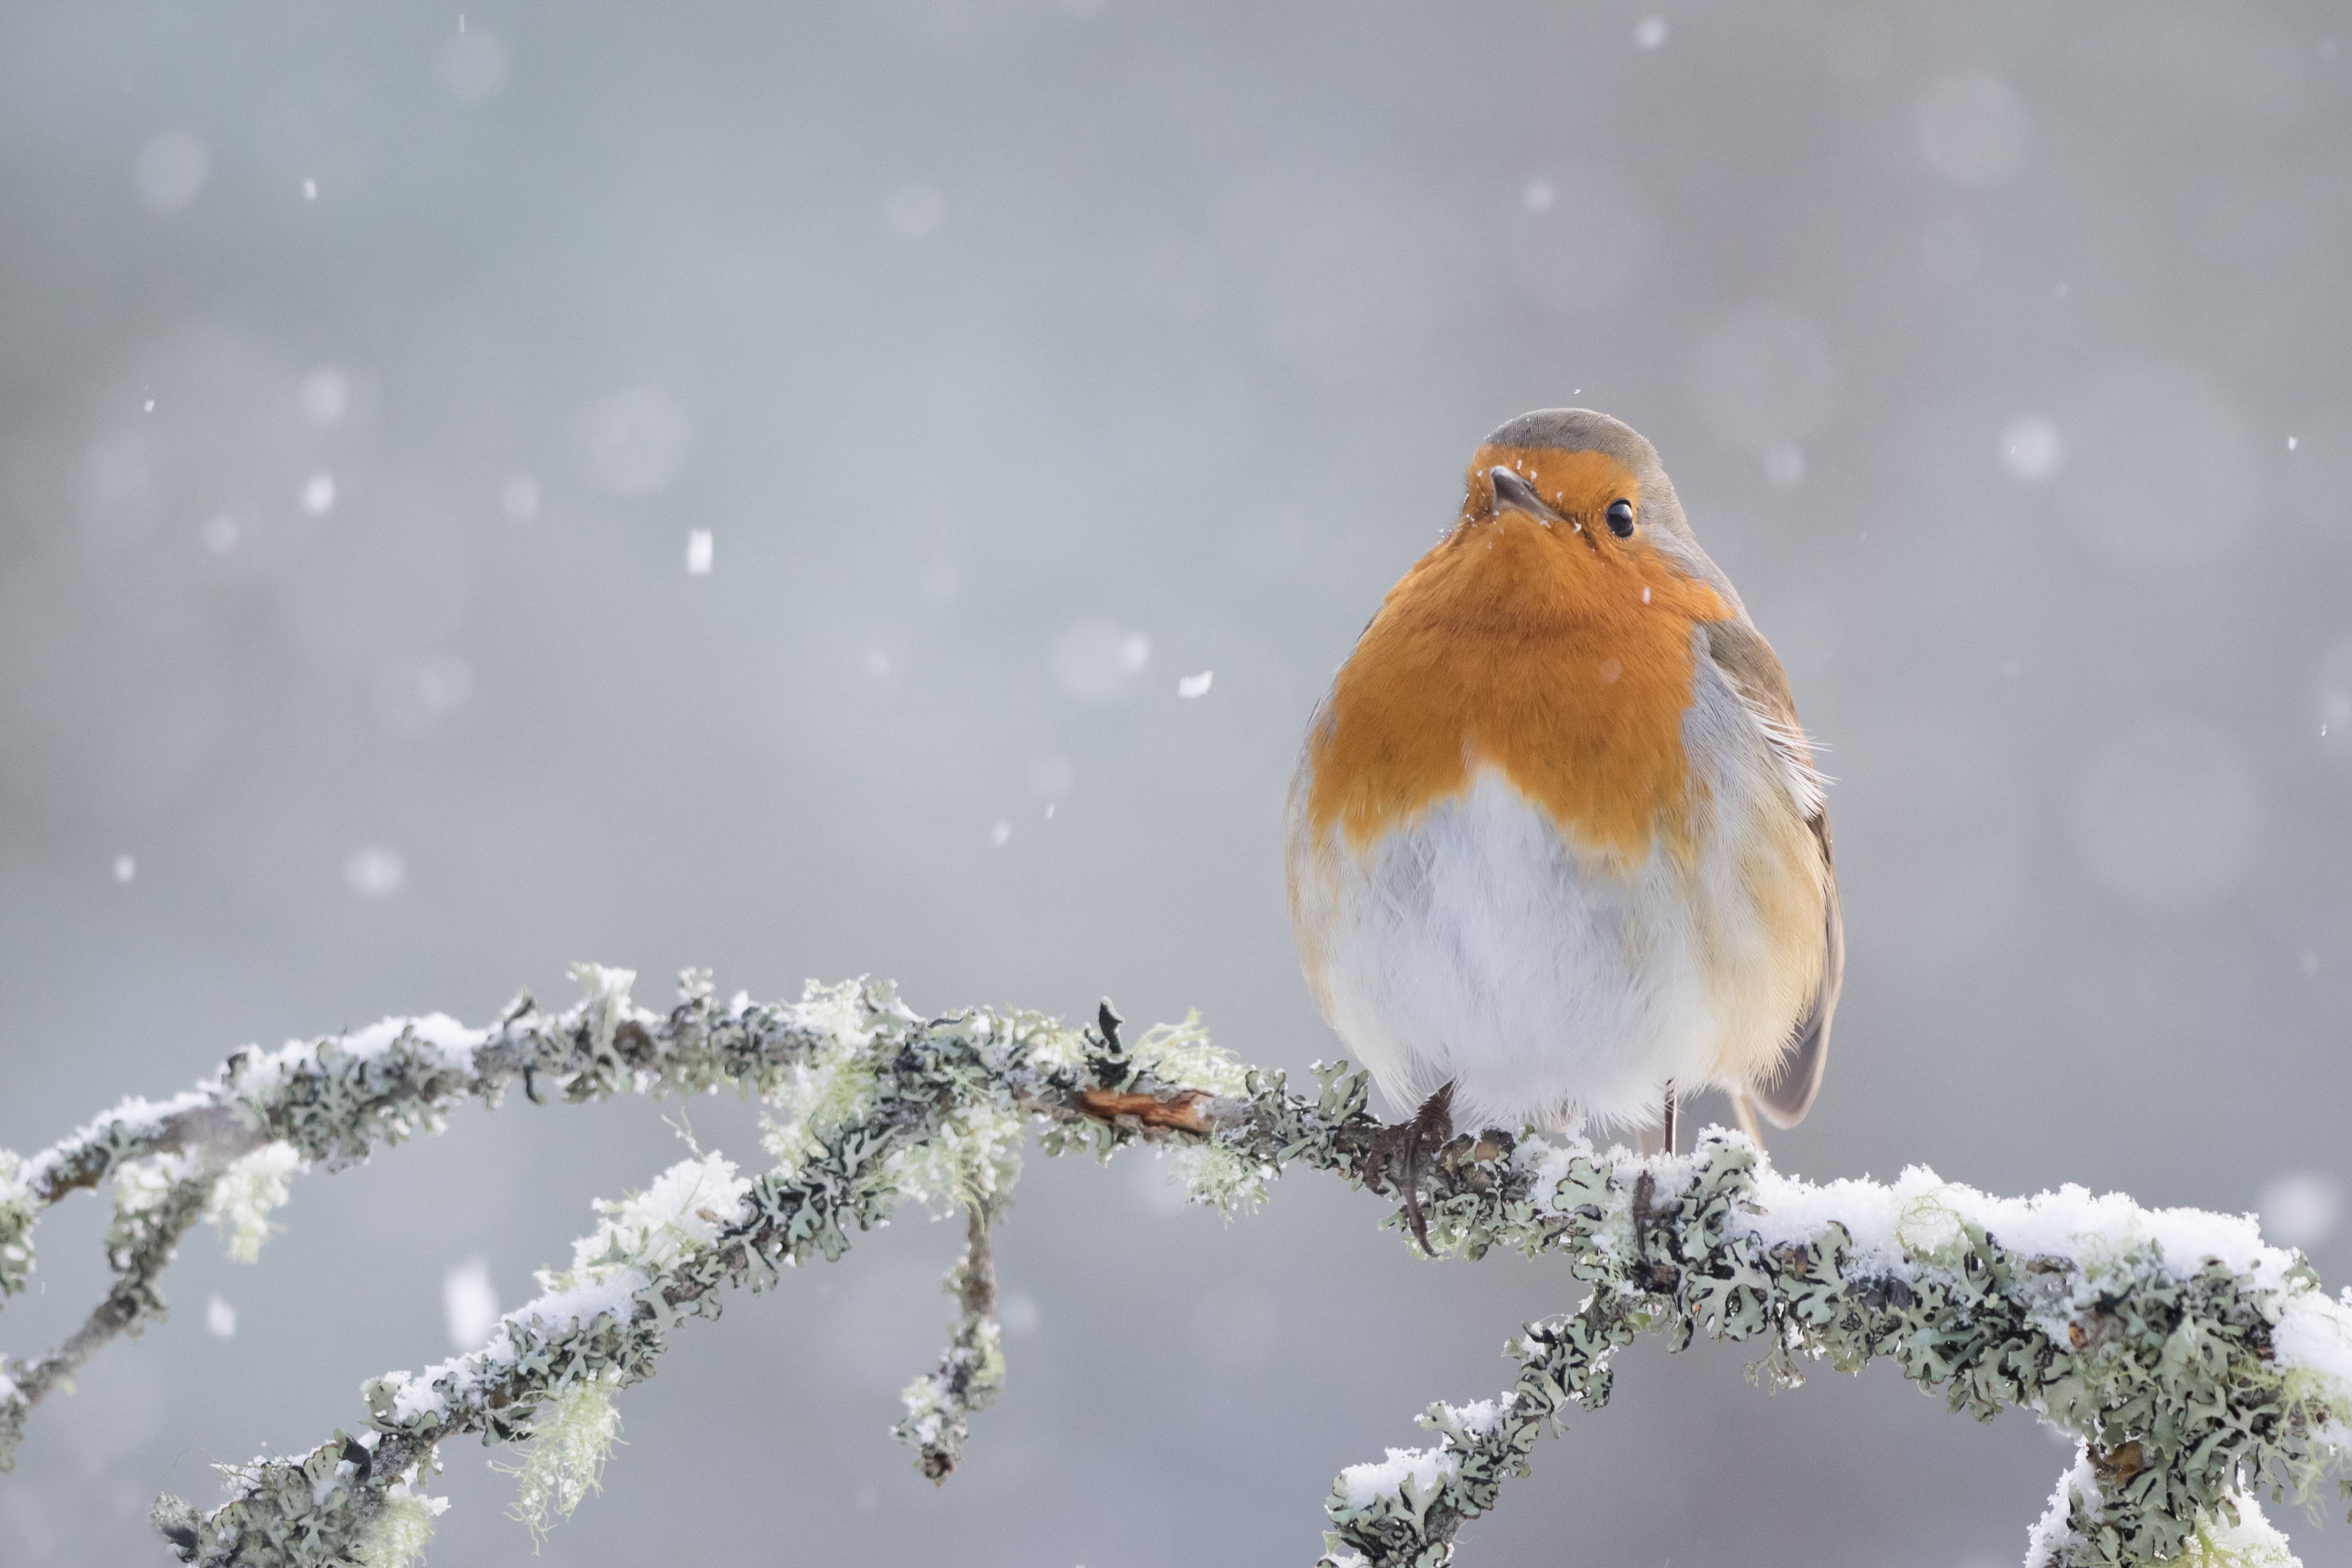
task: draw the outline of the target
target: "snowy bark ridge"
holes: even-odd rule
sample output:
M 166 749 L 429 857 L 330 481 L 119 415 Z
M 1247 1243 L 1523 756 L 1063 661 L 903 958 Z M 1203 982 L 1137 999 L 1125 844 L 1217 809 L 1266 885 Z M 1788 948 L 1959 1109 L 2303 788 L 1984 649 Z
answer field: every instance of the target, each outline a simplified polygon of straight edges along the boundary
M 247 1257 L 299 1164 L 349 1165 L 515 1083 L 583 1100 L 622 1091 L 696 1093 L 730 1082 L 771 1105 L 770 1168 L 756 1177 L 700 1152 L 602 1213 L 572 1258 L 473 1354 L 367 1384 L 368 1422 L 305 1455 L 228 1468 L 229 1500 L 210 1511 L 160 1499 L 155 1520 L 183 1561 L 209 1565 L 405 1564 L 423 1548 L 441 1503 L 417 1490 L 450 1436 L 526 1442 L 517 1514 L 540 1530 L 591 1491 L 616 1426 L 613 1394 L 645 1377 L 685 1319 L 719 1316 L 724 1286 L 772 1287 L 797 1263 L 837 1257 L 909 1199 L 965 1209 L 971 1247 L 947 1283 L 961 1311 L 938 1370 L 909 1385 L 898 1434 L 941 1480 L 1003 1376 L 988 1240 L 1034 1127 L 1047 1154 L 1170 1141 L 1198 1201 L 1245 1208 L 1294 1161 L 1395 1195 L 1398 1146 L 1368 1110 L 1364 1075 L 1318 1067 L 1312 1096 L 1232 1062 L 1191 1021 L 1122 1045 L 1115 1015 L 1081 1032 L 1036 1015 L 977 1011 L 923 1020 L 884 985 L 813 986 L 798 1004 L 716 1003 L 706 973 L 689 972 L 668 1015 L 634 1005 L 629 972 L 582 966 L 588 998 L 551 1014 L 522 996 L 492 1028 L 470 1031 L 438 1015 L 232 1058 L 213 1079 L 165 1106 L 132 1101 L 29 1161 L 0 1153 L 0 1294 L 23 1289 L 38 1212 L 74 1190 L 114 1180 L 113 1289 L 66 1347 L 0 1374 L 0 1458 L 12 1451 L 35 1405 L 105 1341 L 162 1315 L 156 1279 L 184 1232 L 208 1215 Z M 2014 1404 L 2078 1436 L 2081 1449 L 2028 1543 L 2034 1568 L 2166 1563 L 2291 1563 L 2255 1498 L 2305 1501 L 2352 1448 L 2352 1305 L 2325 1293 L 2300 1258 L 2263 1245 L 2251 1220 L 2138 1205 L 2071 1188 L 2024 1202 L 1990 1198 L 1914 1168 L 1895 1183 L 1807 1184 L 1774 1173 L 1744 1138 L 1713 1131 L 1693 1155 L 1649 1158 L 1490 1130 L 1450 1142 L 1423 1173 L 1423 1206 L 1439 1252 L 1473 1260 L 1495 1247 L 1562 1254 L 1593 1289 L 1578 1312 L 1528 1327 L 1509 1347 L 1520 1371 L 1499 1398 L 1428 1411 L 1436 1443 L 1343 1472 L 1327 1503 L 1330 1568 L 1445 1564 L 1462 1524 L 1491 1510 L 1546 1424 L 1607 1402 L 1613 1354 L 1640 1332 L 1758 1342 L 1756 1373 L 1788 1387 L 1813 1363 L 1850 1371 L 1879 1357 L 1981 1419 Z

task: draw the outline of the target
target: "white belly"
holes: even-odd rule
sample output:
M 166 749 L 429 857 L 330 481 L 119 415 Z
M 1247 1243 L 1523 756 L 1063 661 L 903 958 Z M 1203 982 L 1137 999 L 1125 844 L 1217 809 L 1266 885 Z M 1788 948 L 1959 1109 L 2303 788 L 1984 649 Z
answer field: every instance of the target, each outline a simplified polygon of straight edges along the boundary
M 1363 857 L 1329 843 L 1318 870 L 1301 869 L 1302 913 L 1323 933 L 1321 985 L 1333 1026 L 1401 1110 L 1453 1080 L 1456 1124 L 1517 1126 L 1580 1114 L 1602 1124 L 1654 1120 L 1667 1079 L 1699 1083 L 1716 1044 L 1686 900 L 1659 854 L 1630 879 L 1584 868 L 1547 816 L 1491 768 L 1462 796 L 1438 805 L 1412 827 L 1387 835 Z
M 1669 1080 L 1682 1089 L 1741 1087 L 1772 1068 L 1820 972 L 1821 869 L 1807 830 L 1755 746 L 1702 746 L 1717 762 L 1701 799 L 1696 864 L 1675 866 L 1662 847 L 1629 874 L 1578 848 L 1496 769 L 1481 770 L 1469 788 L 1358 854 L 1333 827 L 1320 844 L 1304 840 L 1295 816 L 1290 850 L 1295 916 L 1309 975 L 1332 1026 L 1402 1113 L 1451 1080 L 1457 1126 L 1558 1124 L 1581 1119 L 1602 1128 L 1655 1121 Z M 1764 887 L 1802 888 L 1804 935 L 1767 927 L 1790 925 L 1789 900 L 1759 900 Z M 1703 698 L 1697 724 L 1714 717 Z

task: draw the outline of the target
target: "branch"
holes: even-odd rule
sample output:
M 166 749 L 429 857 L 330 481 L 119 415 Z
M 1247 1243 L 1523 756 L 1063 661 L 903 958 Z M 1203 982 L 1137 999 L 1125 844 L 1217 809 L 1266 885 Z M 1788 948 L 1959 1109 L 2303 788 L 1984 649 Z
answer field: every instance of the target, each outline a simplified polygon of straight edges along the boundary
M 366 1385 L 372 1428 L 356 1437 L 341 1431 L 310 1455 L 230 1468 L 231 1500 L 207 1514 L 171 1497 L 158 1500 L 155 1522 L 184 1561 L 215 1567 L 385 1562 L 387 1538 L 416 1534 L 419 1477 L 435 1469 L 437 1445 L 458 1435 L 581 1449 L 585 1458 L 542 1479 L 539 1491 L 576 1502 L 596 1451 L 570 1438 L 583 1423 L 610 1435 L 600 1401 L 649 1375 L 671 1332 L 690 1317 L 718 1317 L 720 1286 L 772 1287 L 784 1268 L 844 1255 L 852 1233 L 879 1225 L 906 1200 L 963 1202 L 972 1215 L 971 1249 L 950 1279 L 964 1317 L 938 1373 L 909 1388 L 904 1433 L 934 1480 L 953 1469 L 969 1422 L 1001 1384 L 986 1216 L 1002 1206 L 1030 1121 L 1043 1121 L 1047 1153 L 1169 1138 L 1169 1116 L 1202 1130 L 1251 1124 L 1255 1104 L 1217 1091 L 1247 1087 L 1192 1027 L 1151 1032 L 1129 1051 L 1115 1037 L 1075 1033 L 1038 1016 L 974 1012 L 923 1022 L 887 988 L 853 985 L 811 991 L 798 1006 L 712 1012 L 706 989 L 646 1033 L 658 1054 L 679 1034 L 722 1040 L 755 1018 L 768 1099 L 790 1113 L 769 1131 L 775 1168 L 751 1180 L 717 1153 L 679 1163 L 636 1197 L 600 1205 L 604 1223 L 575 1245 L 572 1268 L 540 1276 L 545 1294 L 504 1319 L 484 1349 L 413 1374 L 394 1373 Z M 1376 1134 L 1358 1099 L 1354 1141 Z M 1135 1095 L 1151 1101 L 1151 1119 L 1121 1108 Z
M 1456 1140 L 1429 1228 L 1442 1248 L 1474 1257 L 1492 1245 L 1563 1254 L 1593 1291 L 1577 1314 L 1528 1326 L 1508 1349 L 1521 1367 L 1514 1385 L 1491 1402 L 1433 1405 L 1422 1421 L 1441 1441 L 1343 1472 L 1328 1504 L 1329 1567 L 1444 1563 L 1461 1524 L 1493 1509 L 1503 1480 L 1519 1474 L 1543 1426 L 1608 1402 L 1613 1355 L 1639 1333 L 1662 1333 L 1675 1351 L 1700 1336 L 1763 1345 L 1750 1375 L 1791 1388 L 1812 1362 L 1852 1372 L 1880 1357 L 1979 1420 L 2016 1405 L 2078 1437 L 2079 1459 L 2029 1541 L 2028 1568 L 2074 1568 L 2177 1561 L 2283 1565 L 2293 1561 L 2253 1494 L 2307 1503 L 2352 1444 L 2352 1305 L 2325 1294 L 2303 1258 L 2263 1245 L 2252 1220 L 2187 1210 L 2151 1211 L 2071 1185 L 2026 1202 L 1991 1198 L 1914 1166 L 1892 1185 L 1847 1181 L 1817 1186 L 1771 1173 L 1745 1137 L 1712 1129 L 1688 1158 L 1599 1157 L 1589 1148 Z
M 112 1281 L 107 1296 L 66 1342 L 39 1359 L 0 1366 L 0 1470 L 10 1468 L 29 1413 L 104 1344 L 165 1314 L 156 1279 L 192 1225 L 211 1218 L 232 1235 L 232 1254 L 250 1262 L 268 1231 L 267 1211 L 286 1200 L 287 1177 L 313 1161 L 337 1171 L 362 1162 L 377 1148 L 443 1128 L 447 1111 L 469 1097 L 494 1107 L 516 1081 L 535 1100 L 548 1087 L 578 1102 L 622 1091 L 689 1093 L 726 1081 L 765 1094 L 794 1047 L 784 1009 L 750 1009 L 714 1030 L 707 974 L 688 976 L 679 1007 L 667 1020 L 629 1004 L 632 973 L 583 964 L 573 973 L 591 988 L 587 999 L 558 1014 L 542 1015 L 526 991 L 490 1030 L 467 1029 L 443 1015 L 385 1021 L 354 1034 L 234 1053 L 211 1078 L 166 1103 L 131 1099 L 60 1143 L 24 1160 L 0 1150 L 0 1301 L 23 1289 L 36 1264 L 31 1232 L 47 1206 L 113 1177 L 115 1216 L 107 1245 Z
M 179 1235 L 207 1212 L 256 1241 L 274 1192 L 255 1161 L 350 1163 L 518 1079 L 574 1099 L 736 1082 L 771 1104 L 770 1169 L 754 1178 L 715 1153 L 683 1162 L 604 1215 L 561 1269 L 474 1354 L 368 1384 L 369 1423 L 303 1456 L 229 1468 L 230 1500 L 208 1512 L 163 1498 L 155 1519 L 184 1561 L 217 1567 L 408 1562 L 440 1505 L 415 1490 L 450 1436 L 530 1442 L 520 1510 L 537 1529 L 593 1489 L 620 1391 L 643 1379 L 687 1318 L 719 1316 L 724 1286 L 770 1287 L 801 1262 L 834 1258 L 908 1199 L 964 1207 L 970 1247 L 948 1281 L 961 1315 L 937 1371 L 908 1387 L 899 1434 L 942 1480 L 1003 1379 L 990 1246 L 1032 1128 L 1047 1154 L 1171 1142 L 1196 1199 L 1246 1208 L 1294 1162 L 1396 1197 L 1396 1140 L 1368 1111 L 1364 1075 L 1318 1067 L 1312 1095 L 1231 1062 L 1191 1020 L 1123 1046 L 1113 1013 L 1083 1033 L 1035 1015 L 977 1011 L 923 1021 L 884 986 L 813 987 L 798 1005 L 714 1004 L 707 976 L 691 973 L 667 1017 L 629 1005 L 626 973 L 583 967 L 589 999 L 550 1017 L 523 999 L 490 1031 L 468 1031 L 436 1015 L 231 1062 L 171 1108 L 127 1108 L 29 1162 L 0 1157 L 0 1245 L 24 1247 L 38 1205 L 113 1174 L 117 1188 L 117 1281 L 79 1354 L 162 1310 L 152 1282 Z M 1436 1250 L 1473 1260 L 1495 1247 L 1562 1255 L 1592 1291 L 1576 1313 L 1529 1326 L 1509 1347 L 1520 1371 L 1497 1399 L 1429 1409 L 1436 1444 L 1344 1471 L 1327 1503 L 1328 1568 L 1438 1568 L 1465 1523 L 1492 1510 L 1547 1424 L 1607 1403 L 1614 1354 L 1641 1332 L 1759 1342 L 1754 1375 L 1792 1387 L 1813 1363 L 1850 1372 L 1881 1357 L 1979 1419 L 2015 1405 L 2076 1436 L 2081 1451 L 2029 1540 L 2033 1568 L 2207 1561 L 2289 1563 L 2256 1498 L 2305 1501 L 2352 1450 L 2352 1306 L 2326 1295 L 2300 1257 L 2263 1246 L 2251 1220 L 2139 1206 L 2070 1187 L 2024 1202 L 1991 1198 L 1913 1168 L 1894 1184 L 1810 1184 L 1774 1173 L 1744 1137 L 1711 1131 L 1693 1156 L 1644 1158 L 1491 1130 L 1455 1139 L 1425 1164 L 1421 1202 Z M 50 1357 L 0 1390 L 0 1444 L 12 1443 Z
M 919 1468 L 935 1483 L 943 1483 L 960 1462 L 971 1416 L 990 1405 L 1003 1387 L 1004 1373 L 1000 1327 L 995 1319 L 996 1282 L 989 1236 L 991 1205 L 983 1199 L 967 1206 L 968 1249 L 944 1281 L 944 1292 L 958 1300 L 962 1315 L 936 1372 L 911 1384 L 900 1395 L 908 1415 L 893 1428 L 893 1436 L 917 1450 Z

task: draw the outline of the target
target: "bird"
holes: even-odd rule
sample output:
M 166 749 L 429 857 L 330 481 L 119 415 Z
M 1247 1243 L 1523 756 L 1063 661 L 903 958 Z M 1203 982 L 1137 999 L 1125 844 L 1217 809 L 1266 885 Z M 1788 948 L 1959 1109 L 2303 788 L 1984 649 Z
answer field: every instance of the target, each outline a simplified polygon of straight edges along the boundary
M 1402 1127 L 1407 1221 L 1428 1249 L 1418 1193 L 1422 1152 L 1452 1137 L 1454 1125 L 1605 1132 L 1662 1125 L 1665 1152 L 1675 1152 L 1677 1097 L 1709 1088 L 1727 1091 L 1751 1134 L 1750 1103 L 1778 1128 L 1796 1125 L 1817 1096 L 1844 971 L 1843 933 L 1824 784 L 1779 660 L 1727 578 L 1699 546 L 1654 447 L 1625 423 L 1585 408 L 1526 413 L 1490 434 L 1471 457 L 1460 515 L 1385 595 L 1312 716 L 1285 802 L 1286 886 L 1300 963 L 1318 1010 L 1397 1109 L 1420 1108 Z

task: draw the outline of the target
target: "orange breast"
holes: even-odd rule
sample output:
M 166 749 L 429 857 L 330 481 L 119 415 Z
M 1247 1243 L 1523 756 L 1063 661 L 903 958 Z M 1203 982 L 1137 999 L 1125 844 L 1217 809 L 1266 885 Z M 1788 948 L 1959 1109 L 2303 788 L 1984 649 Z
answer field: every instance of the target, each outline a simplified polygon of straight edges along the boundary
M 1662 837 L 1679 858 L 1688 856 L 1695 789 L 1681 742 L 1681 717 L 1691 698 L 1694 625 L 1730 613 L 1709 585 L 1685 576 L 1640 535 L 1620 542 L 1602 521 L 1611 499 L 1640 500 L 1630 475 L 1600 453 L 1530 453 L 1485 448 L 1475 461 L 1465 520 L 1393 587 L 1337 679 L 1324 721 L 1310 740 L 1307 819 L 1319 843 L 1334 824 L 1357 851 L 1468 788 L 1481 766 L 1498 767 L 1524 795 L 1546 809 L 1570 841 L 1631 871 Z M 1513 464 L 1574 521 L 1549 526 L 1516 510 L 1491 515 L 1484 470 L 1496 461 Z

